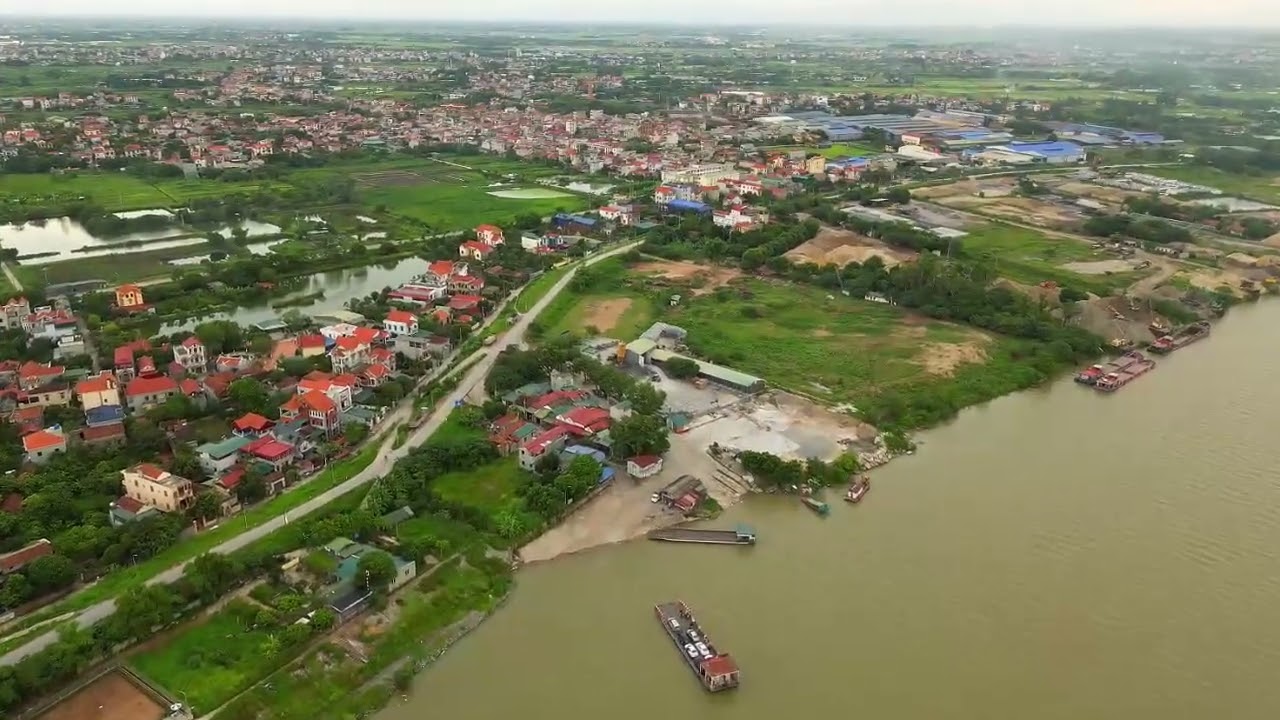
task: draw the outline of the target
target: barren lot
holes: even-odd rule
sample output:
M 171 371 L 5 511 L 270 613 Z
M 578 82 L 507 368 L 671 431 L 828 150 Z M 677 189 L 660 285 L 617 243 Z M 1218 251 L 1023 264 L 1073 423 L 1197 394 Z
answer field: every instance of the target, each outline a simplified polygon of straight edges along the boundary
M 166 715 L 167 710 L 118 672 L 112 672 L 100 678 L 44 713 L 38 720 L 159 720 Z
M 851 263 L 862 263 L 872 257 L 880 257 L 887 268 L 917 259 L 919 254 L 893 248 L 878 240 L 850 231 L 827 227 L 823 227 L 814 238 L 787 252 L 785 256 L 794 262 L 806 262 L 818 265 L 834 265 L 842 267 Z
M 1084 213 L 1059 203 L 1031 198 L 1015 197 L 983 198 L 972 196 L 954 196 L 939 199 L 949 205 L 1019 222 L 1029 223 L 1043 227 L 1062 227 L 1084 220 Z

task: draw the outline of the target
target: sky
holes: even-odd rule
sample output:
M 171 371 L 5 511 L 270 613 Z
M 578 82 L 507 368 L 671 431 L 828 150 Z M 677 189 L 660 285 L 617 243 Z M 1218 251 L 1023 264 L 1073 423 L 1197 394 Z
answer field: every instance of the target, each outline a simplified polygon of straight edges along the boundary
M 51 0 L 37 4 L 26 0 L 0 0 L 0 15 L 103 16 L 214 17 L 228 19 L 303 17 L 318 19 L 421 20 L 510 22 L 523 21 L 631 22 L 699 24 L 805 23 L 818 25 L 931 26 L 1026 25 L 1075 26 L 1203 26 L 1280 27 L 1280 0 L 1074 0 L 1068 3 L 1045 3 L 1032 0 L 749 0 L 529 0 L 227 0 L 184 2 L 169 0 Z

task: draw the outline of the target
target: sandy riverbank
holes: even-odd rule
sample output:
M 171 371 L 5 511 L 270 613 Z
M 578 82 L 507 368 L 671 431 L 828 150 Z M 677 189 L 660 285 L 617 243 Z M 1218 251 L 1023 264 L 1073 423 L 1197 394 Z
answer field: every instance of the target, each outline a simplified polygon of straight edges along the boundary
M 802 398 L 782 392 L 772 392 L 719 408 L 697 418 L 684 433 L 672 435 L 670 451 L 666 454 L 663 471 L 650 479 L 634 480 L 621 471 L 610 487 L 606 488 L 561 523 L 520 549 L 521 560 L 527 563 L 543 561 L 605 545 L 634 540 L 652 530 L 683 522 L 683 515 L 649 499 L 653 493 L 685 474 L 702 479 L 710 495 L 724 508 L 738 503 L 747 492 L 717 478 L 720 467 L 706 451 L 712 444 L 774 453 L 783 457 L 802 459 L 813 457 L 830 460 L 849 450 L 855 440 L 868 445 L 876 430 L 849 415 L 829 410 Z

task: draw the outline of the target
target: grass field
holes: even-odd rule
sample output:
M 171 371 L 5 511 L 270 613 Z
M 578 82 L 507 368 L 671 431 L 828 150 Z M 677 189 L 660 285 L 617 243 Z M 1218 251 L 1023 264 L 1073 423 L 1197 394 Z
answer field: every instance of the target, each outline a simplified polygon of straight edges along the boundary
M 789 151 L 804 150 L 808 154 L 818 154 L 829 159 L 848 156 L 863 156 L 876 154 L 880 151 L 870 145 L 859 143 L 833 143 L 829 147 L 821 148 L 816 146 L 794 145 L 772 146 L 761 148 L 766 151 Z
M 367 205 L 385 205 L 389 211 L 422 221 L 439 230 L 463 229 L 486 223 L 498 224 L 511 223 L 518 215 L 529 213 L 544 217 L 559 211 L 577 211 L 587 207 L 589 202 L 577 196 L 547 199 L 521 199 L 496 197 L 488 194 L 491 190 L 480 175 L 458 171 L 469 177 L 466 183 L 444 183 L 432 182 L 410 185 L 382 186 L 364 191 L 362 197 Z
M 280 652 L 267 652 L 272 633 L 266 629 L 253 627 L 260 608 L 244 600 L 233 600 L 228 606 L 202 623 L 180 631 L 157 649 L 139 654 L 130 661 L 133 667 L 146 678 L 178 696 L 187 698 L 190 705 L 202 714 L 210 712 L 256 682 L 280 663 Z
M 1220 189 L 1226 193 L 1262 202 L 1273 203 L 1280 203 L 1280 176 L 1264 175 L 1257 176 L 1228 173 L 1214 168 L 1202 166 L 1162 166 L 1142 169 L 1144 172 L 1163 177 Z
M 961 327 L 923 319 L 888 306 L 837 296 L 829 299 L 827 291 L 815 288 L 750 280 L 735 286 L 735 290 L 747 290 L 749 298 L 736 291 L 705 295 L 687 303 L 662 318 L 689 330 L 688 343 L 696 355 L 763 378 L 773 384 L 811 394 L 823 394 L 836 401 L 854 401 L 863 396 L 927 377 L 926 361 L 931 347 L 974 346 L 978 358 L 987 336 Z
M 551 323 L 546 331 L 547 337 L 567 333 L 581 335 L 588 334 L 586 328 L 593 327 L 601 334 L 626 340 L 634 339 L 655 320 L 655 314 L 651 299 L 641 294 L 623 292 L 580 295 L 565 291 L 547 310 L 545 321 Z
M 177 268 L 167 262 L 171 260 L 205 254 L 211 250 L 206 242 L 198 244 L 121 254 L 89 256 L 39 265 L 26 265 L 14 267 L 15 272 L 24 285 L 42 285 L 59 283 L 93 279 L 102 279 L 112 283 L 132 282 L 155 277 L 167 277 Z
M 516 491 L 530 476 L 519 467 L 514 457 L 509 457 L 469 471 L 442 475 L 432 482 L 432 487 L 445 500 L 456 502 L 491 513 L 501 510 L 514 495 Z
M 40 197 L 82 197 L 87 198 L 109 210 L 116 210 L 167 207 L 172 204 L 171 198 L 149 182 L 121 173 L 81 171 L 65 175 L 37 174 L 0 174 L 0 197 L 9 195 L 37 201 Z
M 457 521 L 435 515 L 426 515 L 412 518 L 401 523 L 396 528 L 396 536 L 399 541 L 406 542 L 430 538 L 448 541 L 450 547 L 457 549 L 467 547 L 479 541 L 480 537 L 474 528 Z
M 1130 284 L 1138 277 L 1133 273 L 1117 273 L 1110 275 L 1085 275 L 1062 268 L 1065 263 L 1113 260 L 1113 256 L 1094 250 L 1084 242 L 1047 236 L 1028 229 L 995 223 L 967 228 L 970 235 L 959 240 L 963 255 L 973 257 L 985 257 L 992 261 L 1000 275 L 1020 283 L 1035 284 L 1048 280 L 1064 285 L 1105 295 L 1116 288 Z

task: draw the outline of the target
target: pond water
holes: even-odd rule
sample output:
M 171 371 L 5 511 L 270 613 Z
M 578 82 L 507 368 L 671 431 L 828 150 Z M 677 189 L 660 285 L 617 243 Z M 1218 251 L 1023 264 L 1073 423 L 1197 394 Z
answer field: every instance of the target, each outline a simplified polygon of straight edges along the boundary
M 166 334 L 193 329 L 197 325 L 212 320 L 232 320 L 241 325 L 248 325 L 277 319 L 290 310 L 296 309 L 306 314 L 316 314 L 343 308 L 348 300 L 364 296 L 389 286 L 395 288 L 425 271 L 426 261 L 413 257 L 393 263 L 317 273 L 306 277 L 298 289 L 289 294 L 256 304 L 243 306 L 232 312 L 217 313 L 164 325 L 162 332 Z M 292 299 L 304 297 L 323 289 L 325 297 L 306 304 L 275 310 L 270 305 Z
M 40 222 L 0 225 L 0 247 L 17 249 L 19 256 L 41 253 L 58 253 L 25 261 L 28 264 L 43 264 L 64 260 L 108 254 L 122 254 L 199 244 L 204 242 L 203 238 L 181 238 L 194 233 L 193 228 L 175 227 L 131 233 L 113 238 L 101 238 L 91 234 L 81 223 L 66 217 Z M 280 233 L 280 227 L 269 223 L 247 220 L 216 231 L 229 239 L 235 227 L 244 227 L 252 238 Z M 95 247 L 93 251 L 82 253 L 73 252 L 84 247 Z M 134 211 L 143 214 L 158 214 L 158 211 Z

